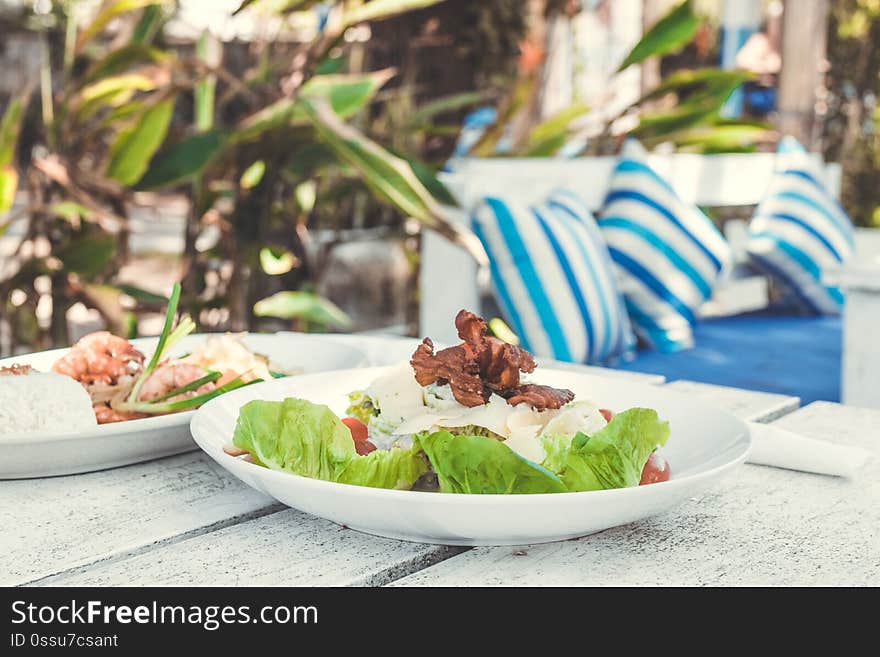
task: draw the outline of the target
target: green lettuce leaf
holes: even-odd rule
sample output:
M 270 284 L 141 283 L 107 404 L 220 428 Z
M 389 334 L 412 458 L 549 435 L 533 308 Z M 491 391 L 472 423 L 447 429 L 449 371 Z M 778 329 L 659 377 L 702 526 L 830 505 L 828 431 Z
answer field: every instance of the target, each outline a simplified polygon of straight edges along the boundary
M 395 449 L 388 451 L 376 451 L 364 456 L 357 455 L 350 431 L 328 407 L 299 399 L 288 398 L 280 402 L 254 400 L 241 407 L 233 438 L 234 445 L 251 453 L 255 461 L 269 468 L 308 477 L 363 486 L 409 489 L 429 467 L 419 449 Z
M 669 424 L 660 420 L 654 409 L 634 408 L 617 414 L 608 425 L 591 436 L 579 433 L 568 442 L 564 437 L 552 437 L 544 441 L 546 456 L 542 464 L 559 476 L 568 491 L 587 491 L 637 486 L 644 466 L 654 449 L 665 444 L 669 434 Z
M 493 439 L 499 441 L 503 441 L 506 439 L 499 434 L 494 432 L 487 428 L 475 425 L 468 425 L 460 427 L 445 427 L 443 428 L 454 435 L 461 435 L 480 436 Z
M 522 457 L 501 442 L 482 436 L 454 435 L 446 430 L 428 434 L 421 434 L 414 437 L 414 445 L 423 449 L 437 476 L 441 492 L 480 494 L 516 494 L 564 492 L 566 488 L 560 478 L 541 466 Z

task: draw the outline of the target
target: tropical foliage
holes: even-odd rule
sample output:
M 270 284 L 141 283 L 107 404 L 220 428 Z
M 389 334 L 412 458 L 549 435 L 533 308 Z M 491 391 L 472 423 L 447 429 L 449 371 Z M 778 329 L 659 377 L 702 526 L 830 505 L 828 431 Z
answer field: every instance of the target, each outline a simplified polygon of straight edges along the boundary
M 564 148 L 567 155 L 615 152 L 617 143 L 626 135 L 633 135 L 650 148 L 664 142 L 672 142 L 680 150 L 706 153 L 754 150 L 757 144 L 768 140 L 772 134 L 767 126 L 758 122 L 725 119 L 720 111 L 732 92 L 751 77 L 749 73 L 708 68 L 678 70 L 665 77 L 658 86 L 646 93 L 615 116 L 601 117 L 598 128 L 588 121 L 594 108 L 577 102 L 536 125 L 526 125 L 526 130 L 517 130 L 517 114 L 525 108 L 538 90 L 538 68 L 524 57 L 518 82 L 510 94 L 500 105 L 495 123 L 487 129 L 471 151 L 472 155 L 487 156 L 499 155 L 499 141 L 503 138 L 510 143 L 502 150 L 505 156 L 554 156 Z M 694 11 L 691 0 L 686 0 L 674 7 L 645 33 L 619 65 L 618 74 L 651 58 L 676 52 L 693 40 L 702 21 Z
M 348 327 L 349 320 L 336 306 L 314 294 L 313 285 L 320 263 L 308 228 L 320 223 L 315 216 L 355 200 L 388 206 L 483 256 L 471 234 L 449 221 L 434 194 L 447 198 L 429 167 L 383 148 L 354 124 L 378 100 L 377 93 L 395 74 L 395 70 L 361 71 L 350 65 L 348 30 L 437 4 L 443 0 L 382 0 L 323 3 L 329 14 L 312 39 L 254 44 L 254 56 L 238 67 L 227 62 L 222 44 L 206 32 L 191 53 L 162 42 L 162 26 L 173 14 L 176 4 L 169 0 L 105 0 L 87 23 L 77 19 L 78 2 L 55 2 L 49 14 L 29 16 L 30 27 L 39 31 L 43 54 L 41 81 L 8 104 L 0 124 L 0 232 L 16 221 L 27 222 L 19 247 L 0 275 L 0 297 L 11 301 L 0 311 L 27 341 L 32 341 L 35 307 L 47 294 L 51 301 L 51 326 L 43 341 L 58 344 L 67 343 L 66 312 L 78 300 L 99 311 L 113 330 L 130 333 L 135 321 L 123 308 L 154 307 L 166 302 L 160 295 L 117 282 L 119 267 L 126 257 L 130 207 L 139 193 L 183 191 L 192 199 L 186 230 L 181 304 L 197 319 L 213 308 L 229 308 L 224 328 L 251 329 L 258 317 L 274 316 L 295 322 L 298 328 Z M 296 24 L 296 12 L 312 10 L 315 2 L 244 1 L 237 12 L 272 12 L 285 24 Z M 27 205 L 12 209 L 18 183 L 26 189 Z
M 840 0 L 829 5 L 831 10 L 828 38 L 828 51 L 831 67 L 826 78 L 829 93 L 819 109 L 823 109 L 825 153 L 827 159 L 841 162 L 843 167 L 842 201 L 853 218 L 861 224 L 880 228 L 880 189 L 876 183 L 880 162 L 880 43 L 880 3 L 875 0 Z

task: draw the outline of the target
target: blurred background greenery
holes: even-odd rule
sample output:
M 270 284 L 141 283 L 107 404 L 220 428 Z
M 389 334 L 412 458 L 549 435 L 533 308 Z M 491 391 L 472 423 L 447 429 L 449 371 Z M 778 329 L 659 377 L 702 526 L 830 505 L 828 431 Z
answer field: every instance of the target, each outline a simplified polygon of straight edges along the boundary
M 555 19 L 582 10 L 582 3 L 556 0 L 343 0 L 246 0 L 223 10 L 222 29 L 186 29 L 187 0 L 22 1 L 0 3 L 0 31 L 7 67 L 0 95 L 0 346 L 3 352 L 63 345 L 101 324 L 125 335 L 154 332 L 171 280 L 183 281 L 182 305 L 204 330 L 359 330 L 391 327 L 401 333 L 416 333 L 419 238 L 422 230 L 435 230 L 482 258 L 475 237 L 448 218 L 451 198 L 435 175 L 458 147 L 463 118 L 476 107 L 494 107 L 493 117 L 467 150 L 477 156 L 545 156 L 611 153 L 628 133 L 647 144 L 706 153 L 771 149 L 779 135 L 771 117 L 728 118 L 722 110 L 732 92 L 757 76 L 746 71 L 718 69 L 718 2 L 645 2 L 657 15 L 614 75 L 653 65 L 654 81 L 633 99 L 603 114 L 580 99 L 548 113 L 540 109 L 548 33 Z M 843 201 L 853 218 L 879 224 L 877 95 L 880 84 L 880 4 L 874 0 L 843 0 L 832 4 L 828 25 L 828 65 L 810 146 L 844 165 Z

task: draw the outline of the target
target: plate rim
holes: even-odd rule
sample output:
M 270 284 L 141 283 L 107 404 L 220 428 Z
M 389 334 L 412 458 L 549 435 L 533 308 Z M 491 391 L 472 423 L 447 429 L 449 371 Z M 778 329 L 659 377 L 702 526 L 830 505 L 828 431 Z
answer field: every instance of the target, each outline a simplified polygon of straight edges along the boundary
M 444 493 L 382 488 L 334 482 L 276 470 L 248 462 L 228 454 L 200 434 L 201 424 L 211 408 L 221 398 L 216 398 L 194 411 L 190 423 L 190 433 L 198 447 L 224 468 L 240 479 L 238 473 L 223 464 L 226 459 L 236 460 L 247 473 L 253 472 L 257 476 L 268 476 L 281 483 L 288 477 L 294 477 L 304 486 L 325 487 L 342 487 L 349 493 L 366 492 L 399 500 L 424 499 L 423 494 L 431 495 L 431 499 L 439 498 L 441 504 L 469 501 L 465 504 L 477 504 L 481 500 L 517 500 L 521 501 L 555 499 L 575 501 L 586 495 L 592 495 L 591 499 L 623 494 L 636 495 L 652 495 L 635 491 L 649 491 L 658 487 L 669 490 L 701 481 L 736 467 L 745 461 L 752 446 L 751 432 L 746 422 L 732 413 L 713 404 L 709 404 L 713 411 L 723 414 L 741 427 L 736 439 L 745 441 L 735 457 L 710 469 L 646 486 L 636 486 L 590 491 L 581 491 L 553 493 L 490 494 Z M 543 368 L 542 371 L 595 379 L 606 378 L 620 384 L 620 380 L 598 374 L 577 372 L 552 368 Z M 327 375 L 331 372 L 363 371 L 368 370 L 382 372 L 393 366 L 377 366 L 369 368 L 353 368 L 308 374 L 302 377 Z M 653 388 L 669 395 L 685 398 L 683 393 L 640 382 L 639 387 Z M 279 385 L 280 380 L 256 383 L 249 392 L 253 393 L 259 386 Z M 235 395 L 237 390 L 227 394 Z M 509 501 L 503 504 L 517 503 Z

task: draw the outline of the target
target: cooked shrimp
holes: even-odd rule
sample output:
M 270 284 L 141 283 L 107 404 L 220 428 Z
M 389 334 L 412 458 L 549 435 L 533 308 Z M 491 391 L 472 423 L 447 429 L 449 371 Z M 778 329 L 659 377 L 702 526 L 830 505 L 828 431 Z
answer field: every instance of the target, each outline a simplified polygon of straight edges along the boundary
M 145 357 L 143 353 L 134 348 L 129 341 L 105 331 L 99 331 L 85 336 L 74 345 L 69 352 L 52 366 L 53 371 L 70 377 L 86 385 L 94 384 L 115 385 L 121 378 L 135 375 L 141 371 Z
M 103 424 L 119 422 L 147 417 L 147 415 L 139 413 L 121 411 L 111 408 L 107 403 L 101 403 L 93 405 L 93 408 L 98 424 Z
M 172 361 L 161 364 L 144 382 L 137 397 L 141 401 L 148 401 L 162 396 L 175 389 L 189 384 L 206 375 L 207 371 L 196 365 L 181 361 Z M 215 383 L 206 383 L 195 390 L 174 397 L 168 400 L 173 401 L 209 392 L 215 388 Z

